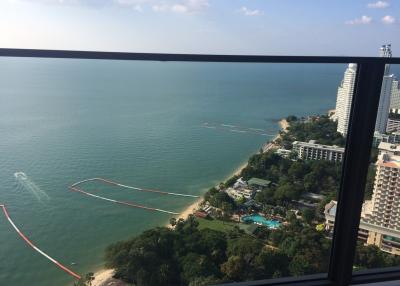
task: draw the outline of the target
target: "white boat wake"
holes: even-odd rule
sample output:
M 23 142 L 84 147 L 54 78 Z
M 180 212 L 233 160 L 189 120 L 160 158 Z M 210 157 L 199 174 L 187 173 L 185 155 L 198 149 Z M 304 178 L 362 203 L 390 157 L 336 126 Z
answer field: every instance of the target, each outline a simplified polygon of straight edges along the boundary
M 50 198 L 47 193 L 38 186 L 23 172 L 20 171 L 13 174 L 16 179 L 23 187 L 25 189 L 32 193 L 39 201 L 42 201 L 42 199 L 49 200 Z

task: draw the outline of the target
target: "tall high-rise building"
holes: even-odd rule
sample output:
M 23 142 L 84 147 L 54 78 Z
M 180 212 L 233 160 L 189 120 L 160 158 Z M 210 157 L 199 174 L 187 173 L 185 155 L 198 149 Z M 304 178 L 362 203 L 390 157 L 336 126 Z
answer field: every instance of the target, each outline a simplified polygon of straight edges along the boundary
M 357 67 L 356 64 L 349 64 L 344 74 L 344 77 L 338 89 L 337 96 L 335 117 L 338 123 L 337 131 L 343 135 L 347 134 L 350 113 L 356 75 L 356 71 Z
M 392 93 L 392 88 L 394 77 L 394 75 L 385 75 L 383 78 L 382 86 L 380 95 L 379 106 L 378 108 L 376 122 L 375 127 L 375 131 L 377 131 L 381 133 L 385 133 L 389 115 L 390 107 L 390 101 Z
M 390 107 L 390 101 L 392 93 L 392 89 L 394 77 L 394 75 L 390 75 L 390 65 L 385 65 L 385 71 L 382 83 L 382 86 L 380 96 L 379 104 L 376 121 L 375 127 L 375 131 L 382 133 L 386 133 L 386 127 L 388 119 Z M 383 45 L 380 49 L 380 57 L 392 57 L 391 46 L 390 44 L 388 45 Z
M 369 223 L 383 227 L 396 230 L 400 230 L 400 156 L 388 153 L 384 152 L 379 156 L 376 164 L 377 168 L 376 173 L 372 201 L 365 215 L 365 220 Z

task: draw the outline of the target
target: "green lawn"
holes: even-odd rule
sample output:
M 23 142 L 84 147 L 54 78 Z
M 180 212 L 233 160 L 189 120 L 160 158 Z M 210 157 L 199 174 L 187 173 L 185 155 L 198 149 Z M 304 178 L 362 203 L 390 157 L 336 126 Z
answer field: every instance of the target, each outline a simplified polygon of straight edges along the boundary
M 230 230 L 235 226 L 236 226 L 240 225 L 238 223 L 230 222 L 222 222 L 224 221 L 214 219 L 212 220 L 201 218 L 197 218 L 197 220 L 199 223 L 199 229 L 209 228 L 215 230 L 222 231 L 226 232 Z

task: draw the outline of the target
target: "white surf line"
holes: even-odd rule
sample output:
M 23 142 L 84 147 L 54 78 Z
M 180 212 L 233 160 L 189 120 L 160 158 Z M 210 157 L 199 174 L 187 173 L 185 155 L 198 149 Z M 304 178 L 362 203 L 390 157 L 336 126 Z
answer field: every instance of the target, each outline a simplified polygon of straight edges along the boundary
M 7 219 L 22 239 L 24 239 L 26 243 L 43 256 L 45 257 L 56 265 L 68 274 L 79 280 L 80 278 L 81 280 L 81 276 L 69 269 L 47 254 L 34 245 L 18 228 L 14 223 L 10 217 L 7 211 L 6 206 L 2 204 L 0 207 L 2 208 L 5 215 Z
M 135 204 L 127 202 L 121 201 L 116 200 L 107 198 L 89 193 L 75 187 L 71 187 L 69 188 L 73 191 L 79 192 L 86 195 L 96 198 L 111 202 L 113 203 L 125 205 L 137 208 L 146 209 L 146 210 L 155 211 L 166 213 L 168 214 L 179 215 L 179 213 L 174 212 L 160 209 L 156 208 L 153 208 Z
M 187 197 L 199 198 L 199 196 L 186 194 L 177 193 L 160 191 L 158 190 L 144 189 L 136 187 L 126 185 L 118 183 L 108 180 L 102 178 L 98 178 L 102 181 L 119 186 L 125 188 L 131 189 L 139 191 L 150 192 L 158 193 L 168 195 L 180 196 Z
M 98 180 L 98 178 L 90 178 L 88 179 L 84 179 L 86 180 L 79 181 L 71 185 L 71 187 L 74 187 L 86 182 L 91 181 Z
M 199 198 L 201 196 L 187 194 L 159 191 L 160 190 L 145 189 L 137 187 L 130 186 L 122 184 L 106 179 L 98 177 L 94 178 L 92 178 L 83 180 L 78 182 L 71 185 L 71 187 L 75 187 L 85 182 L 92 181 L 96 181 L 96 180 L 113 185 L 138 191 L 149 192 L 157 193 L 165 195 L 169 195 L 185 197 Z

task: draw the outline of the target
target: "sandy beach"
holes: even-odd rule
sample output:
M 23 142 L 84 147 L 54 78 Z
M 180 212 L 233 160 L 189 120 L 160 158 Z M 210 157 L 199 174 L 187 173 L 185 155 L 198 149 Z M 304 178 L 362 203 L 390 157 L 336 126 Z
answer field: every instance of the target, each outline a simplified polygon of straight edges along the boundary
M 94 280 L 91 285 L 94 286 L 124 286 L 127 284 L 123 282 L 113 278 L 112 277 L 114 273 L 114 270 L 110 269 L 104 269 L 94 273 L 95 280 Z
M 94 275 L 95 279 L 92 285 L 95 286 L 121 286 L 126 285 L 118 280 L 111 278 L 115 270 L 109 269 L 97 271 Z M 190 205 L 182 212 L 175 218 L 178 219 L 182 218 L 186 220 L 190 214 L 193 214 L 195 210 L 199 208 L 199 206 L 204 199 L 200 196 L 195 202 Z M 267 143 L 262 147 L 264 153 L 271 149 L 277 147 L 273 142 L 279 138 L 280 138 L 279 132 L 276 137 L 274 137 L 272 141 Z M 286 131 L 289 126 L 289 124 L 286 119 L 279 120 L 279 125 L 282 131 L 286 132 Z M 247 166 L 248 162 L 245 162 L 232 173 L 227 179 L 235 175 L 239 175 L 243 169 Z M 170 228 L 169 222 L 165 225 Z
M 185 220 L 187 219 L 189 215 L 195 213 L 193 212 L 199 208 L 199 206 L 203 200 L 202 196 L 201 198 L 200 196 L 194 203 L 189 206 L 175 218 L 177 219 L 181 219 L 181 218 Z

